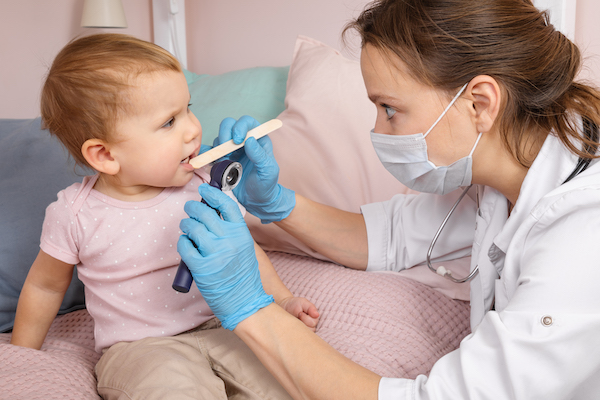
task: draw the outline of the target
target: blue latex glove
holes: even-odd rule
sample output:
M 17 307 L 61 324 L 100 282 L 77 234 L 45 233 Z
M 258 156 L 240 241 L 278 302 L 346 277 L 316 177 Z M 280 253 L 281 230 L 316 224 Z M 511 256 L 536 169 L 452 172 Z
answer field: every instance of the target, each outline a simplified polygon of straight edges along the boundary
M 204 200 L 221 213 L 222 220 L 213 209 L 197 201 L 188 201 L 184 208 L 190 218 L 181 221 L 180 226 L 183 234 L 179 239 L 177 248 L 183 260 L 187 265 L 202 295 L 213 312 L 220 320 L 224 328 L 233 330 L 240 322 L 273 302 L 273 297 L 266 294 L 262 285 L 254 246 L 254 242 L 236 203 L 221 191 L 203 183 L 198 190 Z
M 243 175 L 238 185 L 233 191 L 239 202 L 252 214 L 260 218 L 263 224 L 282 220 L 288 216 L 296 205 L 295 192 L 282 186 L 278 182 L 279 168 L 273 155 L 272 144 L 271 140 L 266 136 L 258 140 L 252 138 L 248 139 L 243 148 L 231 154 L 228 158 L 240 162 L 243 169 Z M 224 119 L 220 125 L 219 136 L 215 141 L 215 146 L 233 139 L 234 143 L 238 144 L 243 142 L 248 131 L 260 125 L 253 117 L 244 116 L 237 120 L 230 118 Z
M 205 153 L 207 151 L 212 149 L 213 147 L 208 145 L 202 144 L 201 143 L 201 147 L 199 153 L 200 154 Z

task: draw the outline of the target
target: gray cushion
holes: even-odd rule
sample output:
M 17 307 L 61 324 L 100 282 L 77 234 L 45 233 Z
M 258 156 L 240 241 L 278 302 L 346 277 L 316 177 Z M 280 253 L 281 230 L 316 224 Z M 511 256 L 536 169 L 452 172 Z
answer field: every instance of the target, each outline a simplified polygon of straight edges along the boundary
M 46 207 L 57 198 L 57 193 L 73 183 L 81 180 L 88 171 L 75 172 L 74 164 L 67 156 L 67 152 L 58 141 L 40 128 L 40 118 L 28 120 L 0 119 L 0 316 L 0 333 L 12 329 L 19 294 L 31 265 L 39 251 L 39 240 Z M 74 278 L 67 292 L 59 312 L 64 313 L 84 308 L 83 284 L 78 280 L 74 271 Z

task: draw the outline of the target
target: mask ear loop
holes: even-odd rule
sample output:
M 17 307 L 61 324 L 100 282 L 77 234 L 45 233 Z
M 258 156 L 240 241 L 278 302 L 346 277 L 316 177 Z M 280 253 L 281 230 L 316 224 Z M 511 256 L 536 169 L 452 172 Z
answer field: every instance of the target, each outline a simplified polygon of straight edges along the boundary
M 459 91 L 451 101 L 440 116 L 437 119 L 433 124 L 427 131 L 423 136 L 426 137 L 434 128 L 445 115 L 452 106 L 464 91 L 468 85 L 468 81 Z
M 473 147 L 472 148 L 468 156 L 468 157 L 472 157 L 473 154 L 481 138 L 483 133 L 481 132 L 480 132 Z
M 470 281 L 479 271 L 478 265 L 465 278 L 456 278 L 452 276 L 452 271 L 447 269 L 443 266 L 439 266 L 437 269 L 432 266 L 431 261 L 431 256 L 435 245 L 442 231 L 458 205 L 473 185 L 472 184 L 465 188 L 446 216 L 433 238 L 428 250 L 426 257 L 427 266 L 431 271 L 456 283 L 464 283 Z M 464 91 L 468 85 L 468 81 L 460 90 L 445 109 L 444 111 L 424 135 L 425 138 L 440 121 Z M 473 154 L 482 136 L 482 132 L 480 132 L 473 147 L 470 152 L 468 157 L 472 157 Z

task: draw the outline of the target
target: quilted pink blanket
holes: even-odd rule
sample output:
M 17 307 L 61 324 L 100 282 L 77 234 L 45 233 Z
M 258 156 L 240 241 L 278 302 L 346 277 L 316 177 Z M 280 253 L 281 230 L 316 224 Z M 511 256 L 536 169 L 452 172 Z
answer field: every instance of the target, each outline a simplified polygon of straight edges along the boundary
M 427 374 L 437 359 L 458 347 L 459 343 L 469 332 L 469 307 L 467 303 L 449 298 L 427 286 L 396 274 L 359 272 L 311 258 L 270 251 L 270 257 L 282 279 L 295 295 L 305 297 L 314 302 L 322 315 L 316 333 L 349 358 L 383 376 L 412 378 L 420 374 Z M 41 351 L 16 347 L 9 344 L 10 334 L 0 334 L 0 399 L 14 400 L 21 399 L 98 399 L 93 369 L 100 356 L 93 349 L 93 321 L 85 309 L 56 318 Z

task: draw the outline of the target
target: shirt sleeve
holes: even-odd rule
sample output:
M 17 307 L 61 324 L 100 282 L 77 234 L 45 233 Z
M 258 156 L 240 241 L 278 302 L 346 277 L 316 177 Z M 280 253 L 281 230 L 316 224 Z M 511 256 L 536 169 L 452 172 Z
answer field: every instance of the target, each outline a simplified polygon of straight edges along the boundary
M 368 244 L 368 271 L 399 271 L 425 262 L 430 243 L 445 217 L 463 190 L 458 190 L 444 196 L 432 194 L 408 194 L 396 195 L 389 201 L 365 205 L 361 207 L 367 230 Z M 465 196 L 456 209 L 435 246 L 432 256 L 432 261 L 445 261 L 469 255 L 473 241 L 475 228 L 476 204 L 469 196 Z
M 77 224 L 71 208 L 66 198 L 65 191 L 58 192 L 58 200 L 47 207 L 43 224 L 40 242 L 40 247 L 42 251 L 58 260 L 75 265 L 79 263 L 79 253 L 77 243 Z
M 415 385 L 415 381 L 407 379 L 391 378 L 385 378 L 385 377 L 380 380 L 378 392 L 378 400 L 407 400 L 412 398 L 413 388 Z

